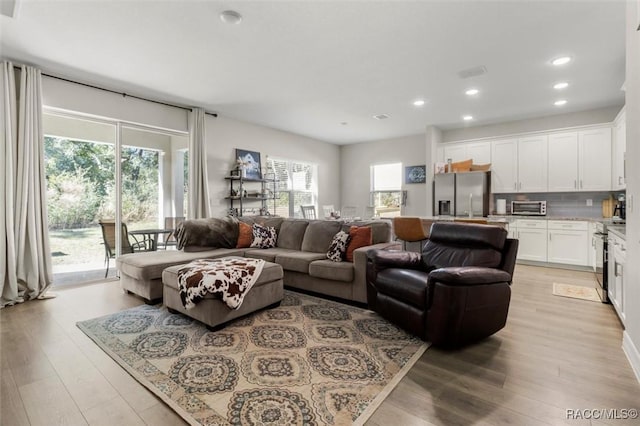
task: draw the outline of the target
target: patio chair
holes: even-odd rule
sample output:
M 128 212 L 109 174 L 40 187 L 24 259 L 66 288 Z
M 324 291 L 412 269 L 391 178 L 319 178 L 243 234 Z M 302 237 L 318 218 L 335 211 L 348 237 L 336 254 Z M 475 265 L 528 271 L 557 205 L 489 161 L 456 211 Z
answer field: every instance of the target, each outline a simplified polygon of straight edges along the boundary
M 116 254 L 115 220 L 105 219 L 107 220 L 99 220 L 102 232 L 103 242 L 105 249 L 105 262 L 106 266 L 105 279 L 108 275 L 110 259 L 115 258 Z M 126 224 L 122 222 L 121 245 L 121 254 L 132 253 L 142 251 L 148 251 L 150 248 L 151 239 L 146 239 L 140 241 L 134 236 L 132 235 L 134 241 L 133 244 L 129 238 L 129 232 Z
M 315 206 L 311 205 L 306 205 L 308 206 L 300 206 L 303 218 L 308 219 L 315 219 L 317 218 L 316 213 Z
M 164 237 L 163 246 L 166 251 L 168 246 L 177 246 L 176 232 L 178 225 L 184 221 L 186 217 L 165 217 L 164 224 L 164 229 L 169 229 L 172 231 Z

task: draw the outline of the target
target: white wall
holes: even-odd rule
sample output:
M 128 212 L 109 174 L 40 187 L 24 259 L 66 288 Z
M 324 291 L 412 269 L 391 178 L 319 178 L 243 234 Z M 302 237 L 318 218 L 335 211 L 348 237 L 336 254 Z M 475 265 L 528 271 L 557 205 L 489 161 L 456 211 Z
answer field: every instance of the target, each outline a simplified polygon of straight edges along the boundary
M 146 101 L 58 79 L 52 77 L 42 76 L 43 105 L 66 111 L 74 111 L 127 122 L 152 126 L 164 129 L 187 132 L 188 128 L 188 111 L 182 108 L 174 107 Z
M 341 186 L 342 198 L 335 206 L 355 205 L 361 208 L 370 204 L 369 194 L 370 190 L 370 165 L 402 162 L 402 167 L 427 164 L 427 176 L 433 172 L 427 159 L 424 134 L 357 144 L 345 145 L 340 147 L 342 181 Z M 407 204 L 402 211 L 402 215 L 415 216 L 431 215 L 431 205 L 427 203 L 427 184 L 410 184 L 406 185 L 403 183 L 403 190 L 408 190 Z
M 443 130 L 442 135 L 442 141 L 447 142 L 460 141 L 507 135 L 530 132 L 551 130 L 577 126 L 581 126 L 593 124 L 608 123 L 612 122 L 622 107 L 622 105 L 574 113 L 561 114 L 533 119 L 522 120 L 489 125 L 447 130 Z
M 626 311 L 626 330 L 624 334 L 623 346 L 635 370 L 637 376 L 640 381 L 640 262 L 636 261 L 640 258 L 640 31 L 637 31 L 640 18 L 639 4 L 635 1 L 628 1 L 627 5 L 626 46 L 626 103 L 627 177 L 627 196 L 628 200 L 626 235 L 626 244 L 627 252 L 624 272 Z
M 206 124 L 207 154 L 210 203 L 213 217 L 225 215 L 229 206 L 224 198 L 229 192 L 228 182 L 223 179 L 235 165 L 235 148 L 260 152 L 263 165 L 267 156 L 313 163 L 318 164 L 318 190 L 319 194 L 318 205 L 332 204 L 339 205 L 340 197 L 340 151 L 337 145 L 282 131 L 221 116 L 216 118 L 206 115 Z

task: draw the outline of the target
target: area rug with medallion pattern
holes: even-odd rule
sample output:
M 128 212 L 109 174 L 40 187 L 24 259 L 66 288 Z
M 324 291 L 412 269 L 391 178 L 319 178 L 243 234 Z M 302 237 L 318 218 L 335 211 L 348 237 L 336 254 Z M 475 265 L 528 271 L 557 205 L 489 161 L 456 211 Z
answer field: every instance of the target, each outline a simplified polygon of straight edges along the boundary
M 363 424 L 428 347 L 427 343 L 409 335 L 371 311 L 287 290 L 280 307 L 260 311 L 232 322 L 220 331 L 210 331 L 199 322 L 178 314 L 171 314 L 163 307 L 145 305 L 95 319 L 79 322 L 78 327 L 131 375 L 160 398 L 190 424 L 214 425 L 223 424 L 250 425 L 340 425 Z

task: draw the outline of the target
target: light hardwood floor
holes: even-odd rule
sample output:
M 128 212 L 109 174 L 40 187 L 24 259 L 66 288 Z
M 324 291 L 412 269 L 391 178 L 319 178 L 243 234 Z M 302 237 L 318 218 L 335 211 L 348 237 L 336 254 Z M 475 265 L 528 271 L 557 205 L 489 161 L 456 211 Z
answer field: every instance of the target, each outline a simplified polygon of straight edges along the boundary
M 621 348 L 622 328 L 611 306 L 598 303 L 552 296 L 552 282 L 593 286 L 593 277 L 590 273 L 517 265 L 513 288 L 512 300 L 507 326 L 497 334 L 479 343 L 460 350 L 448 351 L 430 348 L 387 398 L 366 424 L 373 425 L 540 425 L 544 424 L 599 425 L 640 424 L 639 420 L 568 420 L 567 409 L 640 408 L 640 386 Z M 60 290 L 56 299 L 33 301 L 0 310 L 1 381 L 0 396 L 0 424 L 5 425 L 181 425 L 185 423 L 158 399 L 132 378 L 85 336 L 74 324 L 78 321 L 103 315 L 141 304 L 140 299 L 122 293 L 116 281 Z

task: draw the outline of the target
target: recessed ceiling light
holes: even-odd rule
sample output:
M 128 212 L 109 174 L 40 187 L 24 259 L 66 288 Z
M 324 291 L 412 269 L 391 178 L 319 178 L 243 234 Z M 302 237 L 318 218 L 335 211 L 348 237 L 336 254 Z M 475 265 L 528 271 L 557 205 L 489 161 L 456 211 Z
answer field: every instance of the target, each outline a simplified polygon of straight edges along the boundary
M 554 102 L 554 105 L 557 106 L 561 106 L 566 104 L 567 102 L 567 100 L 561 99 L 562 100 L 558 100 Z
M 552 64 L 556 66 L 559 66 L 564 65 L 570 62 L 571 61 L 571 57 L 565 56 L 561 57 L 559 57 L 553 60 L 552 59 Z
M 413 105 L 417 107 L 423 106 L 425 103 L 425 101 L 421 99 L 420 99 L 413 101 Z
M 552 87 L 557 90 L 565 89 L 569 84 L 566 82 L 559 82 Z
M 240 23 L 242 19 L 242 15 L 239 13 L 235 11 L 231 10 L 227 10 L 220 13 L 220 19 L 224 22 L 228 24 L 238 24 Z
M 390 118 L 389 117 L 389 115 L 385 114 L 377 114 L 379 115 L 375 115 L 372 117 L 378 120 L 382 120 Z
M 340 123 L 340 124 L 344 126 L 348 125 L 348 122 L 344 121 Z
M 462 117 L 464 119 L 462 120 L 468 121 L 473 120 L 473 116 L 469 115 L 466 115 Z
M 465 91 L 465 94 L 471 96 L 475 95 L 479 93 L 479 90 L 474 88 L 473 89 L 469 89 Z

